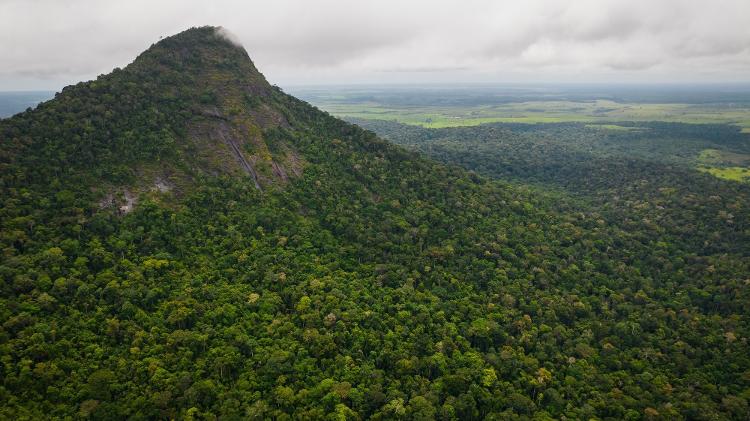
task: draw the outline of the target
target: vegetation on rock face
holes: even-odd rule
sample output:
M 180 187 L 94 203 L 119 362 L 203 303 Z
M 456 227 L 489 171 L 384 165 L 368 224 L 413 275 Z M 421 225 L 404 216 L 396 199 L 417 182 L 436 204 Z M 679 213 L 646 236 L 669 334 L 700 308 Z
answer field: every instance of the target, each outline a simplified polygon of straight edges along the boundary
M 487 178 L 420 157 L 286 95 L 264 82 L 242 50 L 217 37 L 214 28 L 196 28 L 157 43 L 127 68 L 68 89 L 34 110 L 0 122 L 2 251 L 0 303 L 1 417 L 11 419 L 27 418 L 422 419 L 747 419 L 750 394 L 747 232 L 744 196 L 704 199 L 671 186 L 637 202 L 625 197 L 620 220 L 606 207 Z M 120 189 L 138 193 L 139 201 L 127 215 L 98 205 L 102 197 Z M 695 204 L 678 217 L 646 221 L 650 211 L 664 205 Z M 177 188 L 150 190 L 155 176 L 169 179 Z M 612 190 L 622 181 L 600 172 Z M 735 230 L 719 228 L 718 217 Z

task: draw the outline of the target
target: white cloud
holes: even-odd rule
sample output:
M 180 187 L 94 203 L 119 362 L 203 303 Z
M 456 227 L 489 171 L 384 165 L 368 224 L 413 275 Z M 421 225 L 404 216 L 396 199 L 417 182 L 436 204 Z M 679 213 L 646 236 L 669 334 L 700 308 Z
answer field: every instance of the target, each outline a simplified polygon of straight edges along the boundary
M 441 1 L 431 0 L 359 2 L 349 0 L 201 1 L 193 0 L 129 1 L 79 0 L 0 0 L 0 89 L 54 88 L 123 66 L 160 37 L 173 34 L 191 26 L 214 25 L 227 27 L 248 51 L 258 67 L 275 84 L 309 83 L 478 81 L 748 81 L 750 73 L 750 0 L 477 0 Z

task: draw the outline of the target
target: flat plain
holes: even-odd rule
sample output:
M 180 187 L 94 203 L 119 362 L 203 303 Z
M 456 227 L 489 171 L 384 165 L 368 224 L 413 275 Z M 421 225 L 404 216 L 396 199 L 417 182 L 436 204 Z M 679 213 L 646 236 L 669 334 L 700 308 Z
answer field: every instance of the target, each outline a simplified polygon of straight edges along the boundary
M 549 123 L 572 122 L 606 123 L 640 121 L 658 121 L 703 124 L 731 124 L 739 126 L 744 132 L 750 132 L 750 91 L 746 86 L 732 87 L 689 87 L 679 86 L 658 90 L 647 87 L 637 87 L 626 93 L 624 87 L 533 87 L 473 86 L 448 88 L 361 87 L 297 88 L 291 91 L 327 112 L 340 117 L 386 120 L 430 128 L 469 126 L 495 122 L 516 123 Z

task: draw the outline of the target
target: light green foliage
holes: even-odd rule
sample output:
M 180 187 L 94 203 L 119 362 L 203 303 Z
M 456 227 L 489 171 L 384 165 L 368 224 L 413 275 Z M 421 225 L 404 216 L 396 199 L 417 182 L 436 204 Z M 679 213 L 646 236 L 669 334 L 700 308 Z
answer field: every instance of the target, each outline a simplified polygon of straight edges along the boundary
M 497 379 L 497 376 L 495 371 L 493 368 L 483 369 L 483 373 L 481 382 L 483 386 L 487 387 L 491 387 Z

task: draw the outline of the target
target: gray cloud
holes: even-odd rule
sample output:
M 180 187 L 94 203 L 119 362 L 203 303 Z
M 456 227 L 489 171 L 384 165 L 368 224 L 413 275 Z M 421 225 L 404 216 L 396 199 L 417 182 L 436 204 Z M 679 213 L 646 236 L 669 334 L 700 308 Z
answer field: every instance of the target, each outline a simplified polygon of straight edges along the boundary
M 126 64 L 161 36 L 171 35 L 188 27 L 208 24 L 227 27 L 237 42 L 242 42 L 257 65 L 273 83 L 282 84 L 378 82 L 641 81 L 748 81 L 750 73 L 750 2 L 746 0 L 499 0 L 402 1 L 355 2 L 346 0 L 204 1 L 193 0 L 129 1 L 81 0 L 0 0 L 0 89 L 61 88 L 64 84 L 94 77 Z
M 221 26 L 216 29 L 216 35 L 228 41 L 236 46 L 240 47 L 244 47 L 240 38 L 235 34 L 230 31 L 226 28 Z

